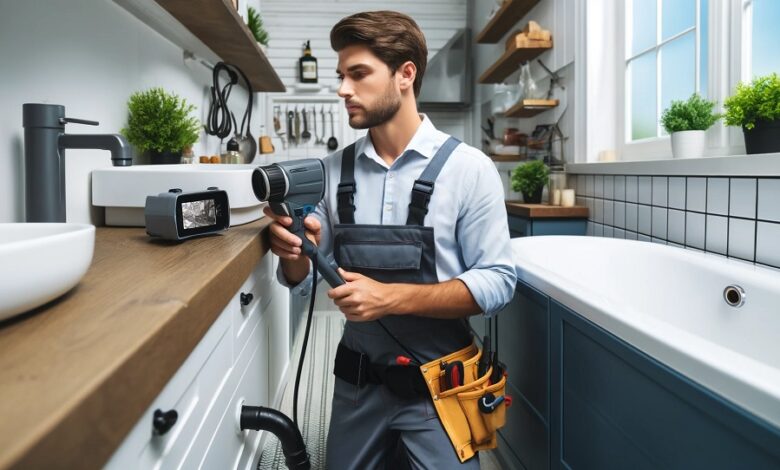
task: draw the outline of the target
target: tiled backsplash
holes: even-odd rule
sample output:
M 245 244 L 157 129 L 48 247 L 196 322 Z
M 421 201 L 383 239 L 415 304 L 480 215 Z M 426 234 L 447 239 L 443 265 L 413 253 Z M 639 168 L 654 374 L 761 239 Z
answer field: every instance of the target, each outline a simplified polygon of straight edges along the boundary
M 587 235 L 643 240 L 709 252 L 774 267 L 780 269 L 780 178 L 656 176 L 569 174 L 569 186 L 576 188 L 577 203 L 590 209 Z

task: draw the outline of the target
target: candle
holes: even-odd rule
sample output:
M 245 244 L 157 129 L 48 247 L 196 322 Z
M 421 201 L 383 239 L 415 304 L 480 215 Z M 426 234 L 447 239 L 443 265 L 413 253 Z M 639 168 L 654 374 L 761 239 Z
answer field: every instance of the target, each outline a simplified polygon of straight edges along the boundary
M 559 189 L 555 189 L 553 195 L 552 205 L 557 206 L 561 205 L 561 190 Z
M 574 189 L 563 189 L 561 197 L 561 203 L 563 207 L 571 207 L 575 205 L 575 194 Z

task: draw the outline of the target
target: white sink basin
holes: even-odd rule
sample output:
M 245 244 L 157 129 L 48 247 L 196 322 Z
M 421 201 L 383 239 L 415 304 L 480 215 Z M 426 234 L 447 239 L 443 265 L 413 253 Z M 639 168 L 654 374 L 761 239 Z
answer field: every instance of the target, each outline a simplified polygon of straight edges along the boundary
M 92 261 L 95 236 L 95 226 L 87 224 L 65 223 L 1 223 L 0 228 L 0 320 L 28 311 L 60 296 L 68 291 L 78 283 L 87 271 Z
M 248 164 L 177 164 L 173 165 L 144 165 L 99 169 L 92 171 L 92 205 L 105 207 L 106 225 L 131 226 L 146 226 L 143 212 L 147 195 L 156 195 L 174 188 L 181 188 L 183 192 L 204 191 L 209 187 L 217 187 L 228 192 L 231 225 L 241 225 L 261 218 L 263 203 L 259 202 L 253 192 L 251 184 L 251 175 L 256 165 Z

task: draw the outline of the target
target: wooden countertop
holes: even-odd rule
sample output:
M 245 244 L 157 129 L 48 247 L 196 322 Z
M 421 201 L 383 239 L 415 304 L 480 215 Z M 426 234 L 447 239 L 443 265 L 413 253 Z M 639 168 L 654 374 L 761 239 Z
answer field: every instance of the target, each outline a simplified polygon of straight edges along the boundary
M 203 336 L 268 249 L 267 227 L 271 220 L 265 219 L 231 229 L 221 234 L 177 243 L 152 241 L 142 228 L 97 228 L 93 263 L 78 286 L 65 296 L 29 313 L 0 324 L 0 468 L 98 468 L 104 464 Z
M 508 214 L 531 218 L 587 218 L 589 214 L 588 208 L 584 206 L 574 206 L 570 207 L 554 206 L 543 204 L 526 204 L 519 201 L 505 201 Z

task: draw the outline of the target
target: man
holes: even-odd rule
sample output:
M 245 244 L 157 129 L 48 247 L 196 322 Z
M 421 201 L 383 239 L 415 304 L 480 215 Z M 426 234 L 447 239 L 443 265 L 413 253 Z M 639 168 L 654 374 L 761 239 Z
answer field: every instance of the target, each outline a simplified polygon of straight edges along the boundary
M 511 300 L 517 280 L 511 256 L 502 182 L 492 162 L 483 153 L 436 130 L 428 118 L 418 114 L 415 98 L 419 93 L 428 55 L 424 37 L 412 18 L 392 11 L 357 13 L 342 20 L 331 30 L 331 45 L 338 53 L 339 96 L 344 99 L 351 128 L 368 129 L 368 136 L 324 159 L 327 179 L 326 195 L 314 214 L 305 220 L 307 235 L 325 254 L 333 256 L 346 283 L 327 292 L 347 319 L 335 366 L 336 379 L 327 453 L 328 469 L 384 468 L 400 441 L 412 468 L 479 468 L 478 457 L 461 464 L 435 412 L 428 389 L 419 387 L 422 375 L 417 366 L 468 346 L 472 341 L 466 318 L 482 312 L 490 316 Z M 284 229 L 292 221 L 266 210 L 266 215 L 276 220 L 270 227 L 272 251 L 281 258 L 279 278 L 296 293 L 307 293 L 311 286 L 310 262 L 300 251 L 301 241 Z

